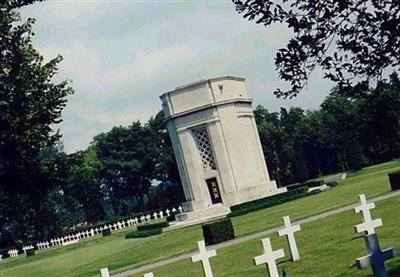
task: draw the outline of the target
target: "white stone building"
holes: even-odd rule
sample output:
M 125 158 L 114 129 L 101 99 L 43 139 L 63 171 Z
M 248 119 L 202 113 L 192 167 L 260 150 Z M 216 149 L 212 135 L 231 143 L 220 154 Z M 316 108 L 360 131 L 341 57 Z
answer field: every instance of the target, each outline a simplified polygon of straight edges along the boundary
M 171 138 L 183 188 L 187 202 L 183 206 L 185 212 L 177 216 L 178 221 L 204 219 L 221 216 L 230 212 L 230 206 L 279 193 L 286 189 L 277 189 L 276 183 L 270 180 L 261 146 L 252 108 L 252 100 L 247 95 L 244 78 L 227 76 L 197 82 L 179 87 L 160 96 L 167 123 L 167 127 Z

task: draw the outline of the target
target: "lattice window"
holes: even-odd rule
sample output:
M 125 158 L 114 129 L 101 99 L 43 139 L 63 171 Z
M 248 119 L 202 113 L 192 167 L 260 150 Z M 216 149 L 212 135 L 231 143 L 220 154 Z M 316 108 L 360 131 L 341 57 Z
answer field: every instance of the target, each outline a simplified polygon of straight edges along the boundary
M 207 130 L 204 126 L 203 128 L 197 128 L 192 130 L 201 158 L 204 169 L 209 169 L 216 170 L 216 166 L 214 157 Z

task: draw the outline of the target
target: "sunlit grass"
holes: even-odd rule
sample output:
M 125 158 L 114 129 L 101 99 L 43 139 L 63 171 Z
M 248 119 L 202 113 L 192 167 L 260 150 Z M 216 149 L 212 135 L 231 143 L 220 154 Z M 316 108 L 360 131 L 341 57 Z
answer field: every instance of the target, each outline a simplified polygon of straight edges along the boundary
M 188 228 L 164 233 L 153 237 L 141 239 L 125 240 L 124 236 L 129 230 L 117 233 L 105 238 L 91 239 L 69 247 L 40 252 L 36 256 L 27 258 L 23 256 L 16 259 L 8 259 L 0 263 L 0 277 L 50 276 L 61 276 L 65 277 L 74 276 L 98 276 L 99 269 L 106 266 L 112 271 L 119 271 L 194 250 L 196 246 L 196 241 L 202 239 L 201 226 L 195 226 Z M 236 235 L 240 236 L 264 230 L 281 224 L 281 216 L 290 215 L 292 219 L 297 219 L 320 213 L 324 211 L 332 209 L 357 201 L 357 194 L 364 193 L 369 197 L 389 192 L 390 188 L 387 177 L 388 172 L 400 169 L 400 160 L 367 168 L 361 171 L 350 174 L 348 179 L 341 181 L 338 186 L 320 194 L 286 203 L 281 205 L 233 218 Z M 239 271 L 228 276 L 241 276 Z

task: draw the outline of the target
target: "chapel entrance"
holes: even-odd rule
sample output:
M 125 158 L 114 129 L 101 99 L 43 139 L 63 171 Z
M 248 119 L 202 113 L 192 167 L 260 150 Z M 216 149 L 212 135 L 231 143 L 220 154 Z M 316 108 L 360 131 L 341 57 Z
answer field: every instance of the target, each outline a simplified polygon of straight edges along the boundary
M 218 182 L 216 177 L 208 179 L 206 179 L 206 181 L 209 192 L 211 198 L 212 204 L 215 204 L 222 203 L 222 199 L 218 184 Z

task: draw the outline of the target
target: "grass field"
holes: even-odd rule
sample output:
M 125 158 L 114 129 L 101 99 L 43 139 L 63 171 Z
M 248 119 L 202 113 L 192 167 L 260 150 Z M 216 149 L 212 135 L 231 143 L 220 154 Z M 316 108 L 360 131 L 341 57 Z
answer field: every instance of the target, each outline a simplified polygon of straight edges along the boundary
M 360 216 L 350 211 L 321 220 L 303 225 L 301 231 L 295 234 L 301 257 L 300 261 L 294 263 L 289 260 L 289 251 L 285 238 L 280 238 L 275 234 L 269 235 L 274 250 L 284 248 L 287 257 L 278 262 L 280 270 L 285 269 L 289 276 L 302 277 L 319 277 L 323 276 L 336 277 L 344 277 L 371 276 L 371 269 L 359 270 L 353 266 L 356 258 L 361 257 L 367 254 L 364 244 L 363 238 L 353 232 L 353 225 L 361 223 Z M 226 276 L 255 277 L 266 276 L 266 266 L 253 266 L 252 258 L 263 253 L 259 238 L 240 244 L 218 250 L 217 256 L 210 259 L 214 274 L 219 277 Z M 400 250 L 400 209 L 400 198 L 396 197 L 378 203 L 373 213 L 374 218 L 381 217 L 385 226 L 377 228 L 382 248 L 393 247 Z M 202 276 L 202 271 L 200 263 L 193 263 L 189 259 L 153 270 L 154 275 L 162 277 L 191 276 Z M 392 277 L 400 277 L 400 256 L 386 263 Z M 144 275 L 136 274 L 131 277 L 138 277 Z
M 62 248 L 58 248 L 43 252 L 39 252 L 36 256 L 27 258 L 23 256 L 15 259 L 8 259 L 0 263 L 0 277 L 6 277 L 33 276 L 37 277 L 48 276 L 83 276 L 99 276 L 99 269 L 106 266 L 113 272 L 120 271 L 179 254 L 194 250 L 196 246 L 196 241 L 202 238 L 200 225 L 188 228 L 169 232 L 156 236 L 143 239 L 125 240 L 124 236 L 129 230 L 114 234 L 110 237 L 90 239 L 82 242 L 78 245 Z M 345 205 L 357 201 L 357 195 L 364 192 L 369 198 L 390 191 L 386 173 L 400 169 L 400 160 L 370 167 L 358 172 L 349 174 L 348 179 L 341 181 L 340 185 L 320 194 L 301 199 L 238 217 L 232 218 L 236 234 L 240 236 L 264 230 L 281 224 L 281 216 L 290 215 L 293 220 L 303 218 Z M 224 255 L 227 250 L 223 249 L 220 254 L 225 259 L 236 259 L 230 256 L 229 251 Z M 239 270 L 223 276 L 243 276 L 239 268 Z M 385 223 L 384 232 L 390 220 L 387 216 L 383 218 Z M 257 245 L 252 251 L 257 255 L 261 248 Z M 220 272 L 225 271 L 223 266 L 221 270 L 216 268 L 216 276 Z M 297 270 L 288 264 L 288 270 Z M 257 269 L 251 269 L 247 276 L 252 276 L 252 271 Z M 304 234 L 309 226 L 314 224 L 304 226 Z M 349 275 L 324 275 L 328 276 L 351 276 Z M 215 258 L 216 267 L 220 258 Z M 314 268 L 319 268 L 320 261 L 315 261 L 319 265 Z M 247 248 L 247 242 L 243 247 Z M 242 245 L 236 247 L 241 249 Z M 275 247 L 280 247 L 278 243 Z M 310 251 L 315 248 L 310 247 Z M 181 266 L 180 262 L 176 266 Z

